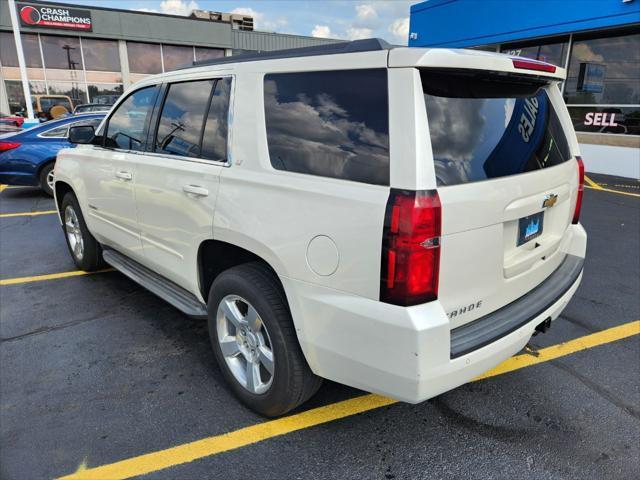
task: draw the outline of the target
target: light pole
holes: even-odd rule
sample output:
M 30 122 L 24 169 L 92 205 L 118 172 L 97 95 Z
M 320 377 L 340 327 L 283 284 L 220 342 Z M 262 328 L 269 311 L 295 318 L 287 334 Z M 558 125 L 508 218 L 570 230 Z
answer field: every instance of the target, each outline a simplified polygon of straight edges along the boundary
M 24 56 L 18 20 L 16 11 L 15 0 L 8 0 L 10 14 L 17 54 L 19 67 L 25 100 L 27 113 L 27 118 L 31 121 L 35 121 L 26 68 L 26 64 Z

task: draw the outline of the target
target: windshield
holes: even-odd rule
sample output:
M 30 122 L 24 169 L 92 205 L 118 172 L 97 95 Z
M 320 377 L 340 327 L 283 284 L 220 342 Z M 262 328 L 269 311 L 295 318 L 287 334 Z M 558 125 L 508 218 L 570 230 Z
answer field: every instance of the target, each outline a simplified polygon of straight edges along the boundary
M 545 90 L 545 85 L 534 82 L 501 81 L 456 74 L 438 75 L 423 74 L 423 88 L 428 118 L 437 182 L 440 186 L 460 184 L 522 173 L 547 168 L 562 163 L 570 158 L 569 146 L 559 119 Z

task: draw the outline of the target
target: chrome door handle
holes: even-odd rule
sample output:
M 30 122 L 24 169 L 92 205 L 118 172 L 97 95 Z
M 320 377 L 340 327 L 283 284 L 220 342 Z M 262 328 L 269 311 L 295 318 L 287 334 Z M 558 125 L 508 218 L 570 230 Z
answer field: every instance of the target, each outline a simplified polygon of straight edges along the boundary
M 133 177 L 133 176 L 130 172 L 124 171 L 118 171 L 115 173 L 115 177 L 122 180 L 127 181 L 131 181 Z
M 183 187 L 183 191 L 188 194 L 191 195 L 205 197 L 209 195 L 209 191 L 205 188 L 197 185 L 192 185 L 188 184 L 190 185 L 184 185 Z

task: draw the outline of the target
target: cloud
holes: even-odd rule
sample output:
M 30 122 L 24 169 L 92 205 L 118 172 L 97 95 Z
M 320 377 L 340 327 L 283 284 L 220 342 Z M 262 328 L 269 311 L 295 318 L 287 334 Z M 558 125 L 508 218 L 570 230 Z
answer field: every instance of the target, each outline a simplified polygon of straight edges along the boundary
M 389 27 L 388 26 L 388 31 L 394 35 L 396 41 L 400 43 L 407 44 L 408 40 L 409 28 L 409 17 L 395 19 Z
M 318 38 L 332 38 L 334 35 L 331 31 L 330 27 L 325 25 L 315 25 L 311 33 L 312 36 Z
M 355 40 L 362 39 L 371 38 L 373 33 L 372 29 L 368 28 L 361 27 L 357 27 L 351 26 L 346 31 L 346 37 L 350 40 Z
M 356 6 L 355 9 L 357 13 L 357 17 L 359 21 L 367 22 L 377 20 L 378 16 L 377 12 L 374 6 L 370 4 L 362 4 Z
M 195 9 L 199 9 L 198 3 L 194 0 L 190 0 L 188 3 L 186 0 L 163 0 L 160 4 L 160 11 L 161 13 L 186 16 L 190 15 L 191 11 Z

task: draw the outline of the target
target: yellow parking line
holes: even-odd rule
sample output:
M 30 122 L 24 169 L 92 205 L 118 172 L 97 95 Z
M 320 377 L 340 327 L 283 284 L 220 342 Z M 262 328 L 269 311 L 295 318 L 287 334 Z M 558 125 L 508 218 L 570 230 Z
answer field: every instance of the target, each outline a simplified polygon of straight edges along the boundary
M 5 279 L 0 279 L 0 286 L 4 286 L 42 281 L 66 278 L 80 276 L 98 273 L 110 272 L 115 270 L 109 268 L 107 269 L 99 270 L 92 272 L 87 272 L 78 270 L 51 274 L 21 277 Z
M 617 190 L 610 189 L 604 188 L 598 185 L 598 187 L 594 187 L 586 186 L 585 184 L 585 188 L 587 188 L 605 192 L 608 192 L 617 194 L 630 196 L 635 197 L 640 197 L 640 194 L 639 194 Z
M 28 212 L 8 213 L 4 213 L 0 214 L 0 218 L 18 217 L 25 216 L 33 216 L 46 215 L 55 214 L 58 212 L 55 210 L 51 210 L 47 211 L 40 211 Z
M 604 188 L 599 185 L 599 184 L 592 180 L 586 175 L 584 175 L 584 179 L 587 184 L 592 188 L 597 189 L 601 189 Z
M 297 414 L 247 427 L 224 434 L 211 437 L 93 468 L 87 468 L 85 461 L 75 473 L 60 478 L 57 480 L 82 480 L 125 479 L 139 476 L 246 446 L 272 438 L 397 403 L 395 401 L 375 394 L 368 394 L 356 398 L 313 409 Z M 539 350 L 536 355 L 524 354 L 513 357 L 489 372 L 475 379 L 474 381 L 484 379 L 555 359 L 566 355 L 640 334 L 640 321 L 635 321 L 563 343 Z

